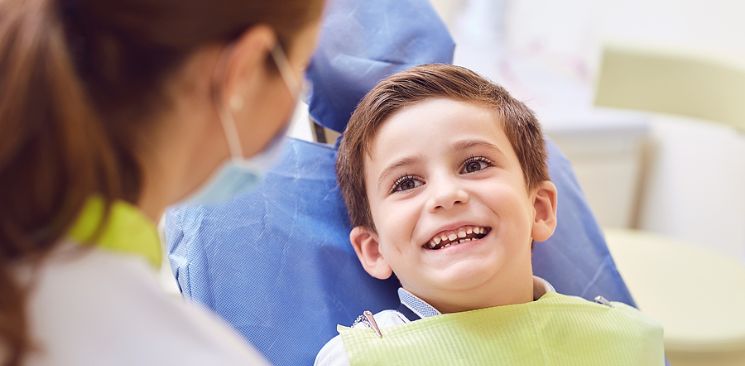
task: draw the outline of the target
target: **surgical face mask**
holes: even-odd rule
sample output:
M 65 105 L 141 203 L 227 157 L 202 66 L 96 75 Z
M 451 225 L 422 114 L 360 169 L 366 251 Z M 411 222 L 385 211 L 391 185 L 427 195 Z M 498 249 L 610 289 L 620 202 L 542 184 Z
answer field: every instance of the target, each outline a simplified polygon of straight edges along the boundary
M 221 107 L 220 112 L 220 119 L 231 154 L 230 159 L 224 162 L 203 185 L 182 202 L 186 204 L 196 205 L 201 204 L 212 204 L 226 202 L 238 195 L 255 189 L 262 181 L 266 173 L 276 162 L 281 153 L 287 126 L 279 131 L 272 139 L 264 150 L 249 158 L 243 158 L 243 151 L 238 134 L 236 122 L 230 108 Z M 296 101 L 303 87 L 294 76 L 285 54 L 278 44 L 272 50 L 271 54 L 283 80 Z

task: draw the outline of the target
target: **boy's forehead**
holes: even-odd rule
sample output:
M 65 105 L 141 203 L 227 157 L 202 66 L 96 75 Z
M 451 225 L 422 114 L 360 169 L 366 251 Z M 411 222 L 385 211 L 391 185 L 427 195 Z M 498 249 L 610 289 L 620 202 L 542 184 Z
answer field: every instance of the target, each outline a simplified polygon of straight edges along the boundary
M 375 161 L 390 155 L 414 154 L 418 151 L 425 151 L 444 144 L 455 144 L 459 138 L 464 139 L 469 137 L 491 140 L 503 140 L 504 135 L 503 124 L 499 115 L 495 109 L 475 102 L 460 101 L 446 98 L 430 98 L 404 107 L 389 116 L 377 126 L 366 142 L 365 159 L 369 161 Z

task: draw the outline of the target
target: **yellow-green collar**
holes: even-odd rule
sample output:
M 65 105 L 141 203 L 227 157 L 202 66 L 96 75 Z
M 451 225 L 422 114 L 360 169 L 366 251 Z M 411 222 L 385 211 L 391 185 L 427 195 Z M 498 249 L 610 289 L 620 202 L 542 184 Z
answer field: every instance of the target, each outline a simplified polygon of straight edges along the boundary
M 122 201 L 115 201 L 111 206 L 110 216 L 104 228 L 94 237 L 103 218 L 104 210 L 103 200 L 99 198 L 91 198 L 86 203 L 69 233 L 69 237 L 78 243 L 95 245 L 97 247 L 116 252 L 140 256 L 148 261 L 154 268 L 159 269 L 162 262 L 162 252 L 159 237 L 155 225 L 135 207 Z

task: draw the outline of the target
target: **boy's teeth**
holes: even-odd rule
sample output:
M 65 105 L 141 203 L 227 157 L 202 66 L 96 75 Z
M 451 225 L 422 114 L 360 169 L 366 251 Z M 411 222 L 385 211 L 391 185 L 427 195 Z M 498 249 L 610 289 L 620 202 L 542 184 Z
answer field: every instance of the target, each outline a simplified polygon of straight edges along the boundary
M 486 228 L 475 226 L 465 226 L 467 227 L 460 228 L 456 231 L 452 231 L 440 234 L 432 238 L 425 246 L 430 249 L 440 249 L 449 247 L 449 246 L 468 242 L 477 240 L 482 237 L 473 235 L 482 235 L 486 233 Z

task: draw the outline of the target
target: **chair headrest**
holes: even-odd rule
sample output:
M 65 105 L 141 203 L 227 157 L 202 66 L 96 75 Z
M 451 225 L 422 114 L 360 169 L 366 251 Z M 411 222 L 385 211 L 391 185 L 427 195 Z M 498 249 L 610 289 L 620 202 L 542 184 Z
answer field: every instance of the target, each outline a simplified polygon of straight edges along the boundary
M 343 131 L 352 112 L 364 95 L 382 79 L 396 72 L 418 65 L 430 63 L 452 63 L 455 44 L 445 25 L 427 0 L 378 0 L 367 2 L 362 6 L 359 0 L 332 0 L 327 9 L 322 27 L 318 46 L 307 71 L 307 76 L 312 82 L 308 103 L 310 116 L 321 125 L 339 132 Z

